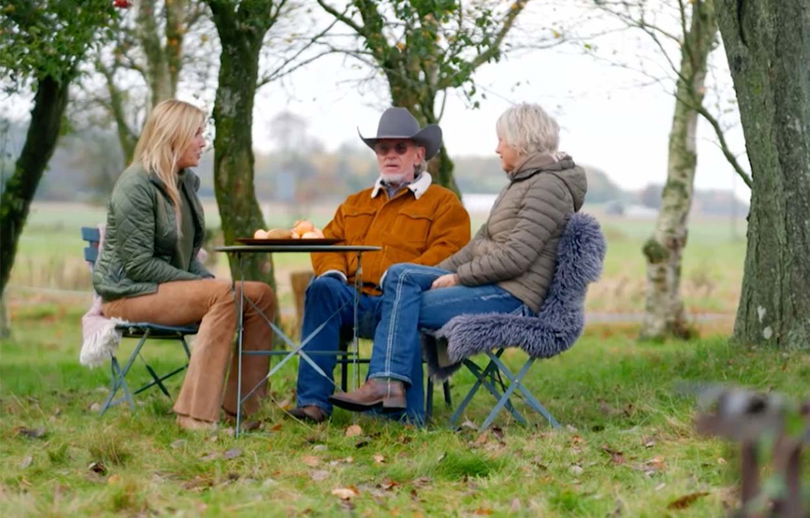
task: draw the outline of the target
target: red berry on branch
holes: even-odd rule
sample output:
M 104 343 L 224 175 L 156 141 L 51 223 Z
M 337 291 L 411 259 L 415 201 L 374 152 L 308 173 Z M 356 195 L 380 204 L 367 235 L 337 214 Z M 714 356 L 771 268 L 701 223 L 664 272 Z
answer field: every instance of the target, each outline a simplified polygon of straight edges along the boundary
M 113 2 L 113 6 L 117 8 L 121 8 L 124 9 L 128 8 L 132 6 L 132 2 L 129 0 L 114 0 Z

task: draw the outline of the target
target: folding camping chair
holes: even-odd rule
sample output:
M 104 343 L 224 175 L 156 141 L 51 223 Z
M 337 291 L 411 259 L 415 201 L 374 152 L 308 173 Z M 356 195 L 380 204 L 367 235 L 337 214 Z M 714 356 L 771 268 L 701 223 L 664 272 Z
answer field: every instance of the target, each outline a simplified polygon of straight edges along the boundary
M 110 392 L 100 410 L 100 415 L 104 414 L 110 407 L 125 401 L 134 411 L 135 407 L 133 397 L 145 391 L 154 386 L 158 387 L 163 394 L 171 399 L 171 396 L 163 381 L 181 372 L 187 367 L 190 356 L 190 350 L 185 336 L 196 334 L 198 330 L 198 325 L 180 326 L 168 326 L 145 322 L 128 322 L 119 324 L 115 327 L 122 332 L 122 338 L 135 338 L 139 340 L 122 368 L 116 356 L 111 353 L 111 385 Z M 166 374 L 159 374 L 141 353 L 145 344 L 148 339 L 179 341 L 187 358 L 184 364 L 175 368 Z M 84 258 L 93 269 L 99 253 L 100 232 L 98 228 L 92 227 L 81 227 L 82 239 L 89 244 L 84 249 Z M 139 357 L 152 380 L 131 392 L 125 378 Z M 123 393 L 122 397 L 115 398 L 119 391 Z
M 460 315 L 452 319 L 440 329 L 430 335 L 423 335 L 431 375 L 437 379 L 445 379 L 463 365 L 472 373 L 476 380 L 450 420 L 454 426 L 479 389 L 483 386 L 497 401 L 481 426 L 482 430 L 488 428 L 503 408 L 508 409 L 518 422 L 525 425 L 527 421 L 512 403 L 512 395 L 521 395 L 528 406 L 548 420 L 552 427 L 560 427 L 559 423 L 531 392 L 524 382 L 533 362 L 540 358 L 550 358 L 570 348 L 579 337 L 584 326 L 584 301 L 588 284 L 598 279 L 601 272 L 606 246 L 599 224 L 593 217 L 578 212 L 570 217 L 560 238 L 555 272 L 542 307 L 536 316 L 522 316 L 507 314 Z M 500 358 L 508 347 L 520 347 L 530 356 L 515 374 Z M 485 354 L 488 360 L 483 368 L 469 358 L 477 354 Z

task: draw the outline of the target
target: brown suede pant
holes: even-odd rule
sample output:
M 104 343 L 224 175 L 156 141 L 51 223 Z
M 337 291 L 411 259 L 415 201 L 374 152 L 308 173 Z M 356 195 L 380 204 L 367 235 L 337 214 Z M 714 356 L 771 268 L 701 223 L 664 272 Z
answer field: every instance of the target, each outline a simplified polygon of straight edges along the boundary
M 234 338 L 236 330 L 240 284 L 236 284 L 237 294 L 232 293 L 230 281 L 211 279 L 179 281 L 160 284 L 156 293 L 119 299 L 102 304 L 103 315 L 131 321 L 143 321 L 166 325 L 184 325 L 200 322 L 199 332 L 194 340 L 188 371 L 173 409 L 175 413 L 214 423 L 219 420 L 220 407 L 234 416 L 237 405 L 237 378 L 238 358 L 234 351 Z M 271 348 L 272 331 L 266 320 L 272 321 L 275 314 L 273 290 L 265 283 L 246 281 L 245 285 L 243 350 L 267 350 Z M 266 376 L 269 366 L 269 356 L 244 356 L 242 363 L 242 391 L 245 395 Z M 263 383 L 244 404 L 245 412 L 249 414 L 257 409 L 267 390 Z M 225 388 L 225 376 L 230 363 L 230 374 Z

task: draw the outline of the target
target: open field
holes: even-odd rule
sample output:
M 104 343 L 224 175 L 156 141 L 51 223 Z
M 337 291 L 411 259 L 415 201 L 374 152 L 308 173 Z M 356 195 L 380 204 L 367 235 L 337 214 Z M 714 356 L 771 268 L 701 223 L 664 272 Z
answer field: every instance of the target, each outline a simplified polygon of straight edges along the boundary
M 89 274 L 80 254 L 83 246 L 78 229 L 84 225 L 94 225 L 104 220 L 104 208 L 61 204 L 35 204 L 20 243 L 16 264 L 12 273 L 9 303 L 13 306 L 46 289 L 85 291 L 89 285 Z M 745 251 L 744 224 L 736 221 L 736 229 L 729 220 L 701 219 L 692 222 L 690 239 L 684 255 L 682 286 L 688 312 L 696 318 L 706 314 L 721 316 L 729 331 L 738 300 Z M 591 287 L 587 302 L 588 311 L 595 314 L 624 315 L 633 321 L 643 311 L 645 268 L 640 249 L 652 230 L 653 221 L 608 217 L 595 212 L 602 223 L 608 242 L 608 251 L 603 278 Z M 310 269 L 309 260 L 306 254 L 276 254 L 274 258 L 279 294 L 284 309 L 291 311 L 290 275 L 292 271 Z M 288 226 L 292 217 L 279 207 L 267 207 L 268 226 Z M 311 217 L 316 224 L 323 225 L 331 216 L 333 207 L 312 208 Z M 212 268 L 218 276 L 228 277 L 229 273 L 225 258 L 212 253 Z M 219 219 L 214 206 L 205 208 L 210 228 L 216 228 Z M 473 215 L 473 229 L 477 229 L 486 215 Z

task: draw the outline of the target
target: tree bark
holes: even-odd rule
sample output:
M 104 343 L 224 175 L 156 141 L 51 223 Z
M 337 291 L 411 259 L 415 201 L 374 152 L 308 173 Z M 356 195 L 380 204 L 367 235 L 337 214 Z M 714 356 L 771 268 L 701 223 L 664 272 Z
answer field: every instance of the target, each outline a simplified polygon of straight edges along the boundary
M 169 57 L 162 46 L 157 23 L 156 0 L 141 0 L 138 4 L 138 11 L 136 32 L 146 59 L 146 67 L 151 99 L 151 106 L 153 107 L 160 102 L 173 97 L 176 87 L 176 76 L 170 72 Z M 167 34 L 169 26 L 167 19 Z M 167 49 L 171 48 L 167 42 Z
M 696 141 L 696 128 L 699 114 L 697 108 L 702 105 L 708 56 L 714 46 L 717 25 L 713 0 L 693 2 L 689 32 L 685 34 L 681 49 L 681 61 L 678 80 L 676 84 L 675 107 L 669 139 L 667 181 L 662 193 L 662 203 L 657 218 L 654 234 L 644 245 L 643 250 L 647 265 L 647 278 L 645 312 L 640 334 L 642 339 L 662 339 L 668 337 L 689 338 L 692 332 L 686 318 L 683 301 L 680 294 L 682 254 L 687 242 L 688 230 L 687 223 L 692 201 L 694 177 L 697 162 Z
M 19 238 L 22 233 L 29 211 L 30 205 L 42 176 L 55 148 L 60 132 L 62 120 L 68 101 L 69 79 L 58 81 L 51 76 L 47 75 L 38 80 L 34 103 L 24 145 L 16 162 L 14 172 L 7 182 L 0 198 L 0 298 L 4 292 L 14 263 Z
M 810 248 L 810 109 L 810 76 L 807 72 L 807 64 L 810 60 L 810 10 L 806 0 L 719 0 L 719 23 L 738 100 L 753 182 L 749 219 L 747 248 L 741 295 L 734 328 L 734 338 L 740 343 L 805 348 L 810 347 L 810 271 L 807 259 Z
M 221 49 L 218 83 L 213 113 L 216 129 L 214 161 L 215 191 L 225 242 L 233 244 L 235 237 L 250 237 L 257 228 L 264 228 L 263 217 L 255 195 L 254 182 L 254 156 L 252 148 L 252 120 L 259 66 L 259 53 L 264 35 L 272 24 L 259 25 L 256 20 L 243 20 L 251 14 L 241 10 L 236 11 L 226 2 L 209 2 L 220 39 Z M 272 257 L 268 254 L 247 254 L 240 269 L 238 264 L 230 263 L 231 274 L 236 278 L 244 273 L 245 279 L 270 281 L 274 288 Z

